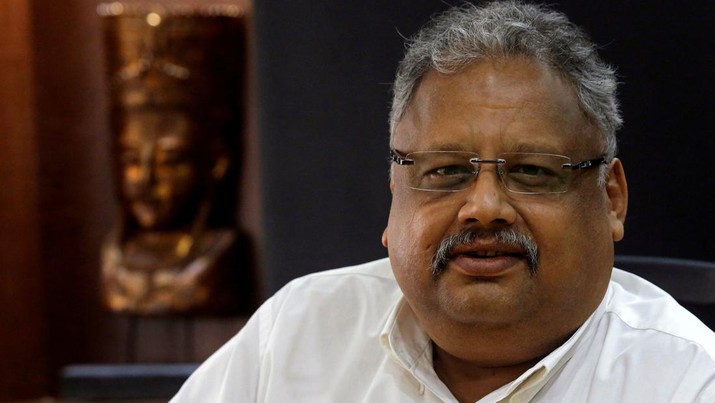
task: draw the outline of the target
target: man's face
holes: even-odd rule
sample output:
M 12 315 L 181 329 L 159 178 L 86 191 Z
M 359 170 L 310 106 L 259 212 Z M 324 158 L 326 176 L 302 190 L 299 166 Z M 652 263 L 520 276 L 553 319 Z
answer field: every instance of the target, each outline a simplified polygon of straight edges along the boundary
M 561 337 L 575 330 L 593 311 L 602 299 L 609 279 L 613 256 L 613 241 L 622 238 L 626 199 L 625 181 L 620 161 L 611 164 L 608 183 L 604 186 L 598 184 L 598 168 L 576 173 L 567 193 L 528 195 L 507 192 L 501 184 L 494 164 L 482 164 L 477 179 L 467 190 L 451 193 L 429 192 L 410 189 L 407 185 L 408 170 L 415 167 L 394 165 L 391 183 L 393 197 L 388 225 L 383 238 L 398 282 L 407 301 L 430 336 L 440 345 L 441 338 L 457 325 L 482 329 L 524 331 L 524 336 L 544 330 Z M 521 58 L 476 62 L 459 73 L 445 76 L 430 70 L 422 79 L 403 118 L 396 127 L 392 146 L 403 155 L 414 151 L 453 150 L 476 152 L 481 159 L 493 160 L 503 152 L 532 152 L 565 155 L 575 162 L 601 157 L 603 150 L 603 139 L 579 108 L 575 90 L 553 71 L 537 62 Z M 445 269 L 435 275 L 432 271 L 432 261 L 443 239 L 466 230 L 480 231 L 481 238 L 456 246 L 450 253 Z M 496 240 L 492 233 L 503 228 L 532 238 L 538 248 L 538 264 L 532 269 L 523 246 L 510 246 Z
M 189 217 L 184 216 L 194 214 L 199 194 L 200 168 L 197 156 L 198 152 L 193 146 L 193 128 L 189 119 L 180 113 L 146 111 L 127 115 L 122 133 L 119 138 L 122 191 L 130 211 L 140 226 L 146 229 L 166 229 L 186 221 Z

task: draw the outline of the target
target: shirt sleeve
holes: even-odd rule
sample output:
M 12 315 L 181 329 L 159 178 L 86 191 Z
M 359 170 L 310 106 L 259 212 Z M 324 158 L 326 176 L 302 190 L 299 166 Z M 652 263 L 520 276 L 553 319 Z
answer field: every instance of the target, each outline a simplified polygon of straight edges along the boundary
M 268 299 L 254 314 L 240 331 L 230 340 L 205 361 L 187 380 L 176 395 L 171 399 L 170 403 L 217 402 L 258 402 L 257 392 L 263 347 L 261 334 L 270 323 L 266 323 L 266 315 L 270 316 L 272 299 Z

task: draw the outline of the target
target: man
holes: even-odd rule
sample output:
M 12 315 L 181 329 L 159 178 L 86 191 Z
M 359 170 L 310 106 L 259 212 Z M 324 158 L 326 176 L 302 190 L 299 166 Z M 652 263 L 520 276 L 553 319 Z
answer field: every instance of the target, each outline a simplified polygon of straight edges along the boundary
M 622 124 L 616 101 L 614 72 L 598 58 L 593 44 L 561 14 L 542 7 L 497 1 L 480 7 L 464 5 L 435 18 L 412 39 L 396 76 L 391 116 L 392 204 L 383 240 L 390 258 L 359 266 L 320 273 L 293 281 L 264 304 L 236 337 L 209 359 L 186 383 L 174 401 L 409 402 L 715 402 L 715 334 L 658 288 L 633 275 L 612 268 L 615 242 L 623 237 L 627 203 L 627 187 L 623 166 L 616 157 L 615 131 Z

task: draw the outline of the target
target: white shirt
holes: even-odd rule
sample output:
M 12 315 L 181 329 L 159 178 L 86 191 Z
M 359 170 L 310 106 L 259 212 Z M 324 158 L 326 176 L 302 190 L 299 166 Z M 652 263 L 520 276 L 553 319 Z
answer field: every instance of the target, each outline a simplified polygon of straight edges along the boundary
M 437 376 L 432 368 L 432 344 L 418 323 L 396 283 L 388 259 L 383 259 L 362 265 L 312 274 L 292 281 L 261 306 L 241 331 L 206 361 L 187 381 L 171 402 L 456 402 L 455 398 Z M 517 379 L 484 397 L 478 402 L 696 402 L 715 403 L 715 334 L 662 290 L 635 275 L 614 268 L 606 295 L 597 309 L 569 340 Z

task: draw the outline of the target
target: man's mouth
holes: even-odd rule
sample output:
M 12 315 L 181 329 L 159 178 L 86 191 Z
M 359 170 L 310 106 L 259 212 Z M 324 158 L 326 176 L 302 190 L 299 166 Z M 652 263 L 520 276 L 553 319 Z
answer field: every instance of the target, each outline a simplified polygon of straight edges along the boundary
M 479 276 L 480 269 L 485 275 L 493 275 L 509 266 L 525 260 L 532 275 L 536 273 L 538 262 L 538 248 L 533 239 L 512 229 L 504 229 L 493 231 L 479 231 L 471 229 L 448 237 L 443 240 L 433 258 L 432 267 L 433 274 L 437 276 L 443 272 L 450 261 L 458 261 L 467 268 L 467 272 Z
M 448 260 L 453 264 L 452 269 L 466 276 L 477 278 L 494 278 L 504 275 L 515 268 L 524 267 L 525 263 L 524 255 L 502 254 L 479 255 L 469 254 L 459 254 Z
M 502 256 L 509 255 L 513 255 L 515 254 L 496 251 L 473 251 L 469 252 L 461 253 L 463 254 L 471 257 L 480 258 L 484 258 Z
M 482 245 L 476 250 L 457 247 L 455 251 L 447 256 L 448 262 L 454 263 L 454 269 L 467 276 L 478 278 L 493 278 L 503 275 L 512 268 L 524 266 L 526 254 L 522 251 L 518 251 L 511 247 L 490 243 L 488 246 Z

